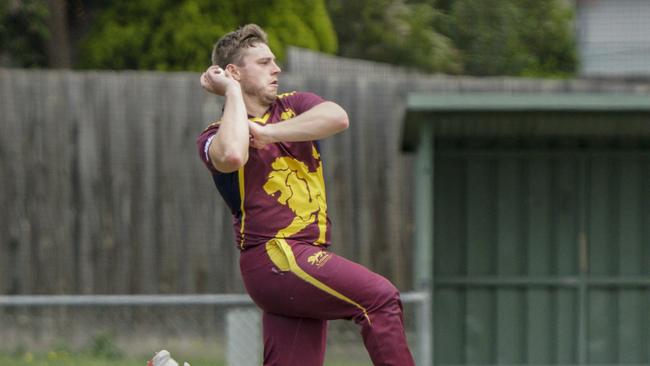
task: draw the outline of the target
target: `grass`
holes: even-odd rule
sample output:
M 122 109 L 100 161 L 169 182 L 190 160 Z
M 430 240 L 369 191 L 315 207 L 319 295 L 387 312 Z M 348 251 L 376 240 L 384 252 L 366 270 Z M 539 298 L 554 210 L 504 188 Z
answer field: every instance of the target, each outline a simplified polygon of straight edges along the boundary
M 63 344 L 48 351 L 35 352 L 26 347 L 19 347 L 12 351 L 6 352 L 0 352 L 0 365 L 23 366 L 145 366 L 148 356 L 139 356 L 123 352 L 115 343 L 109 334 L 97 334 L 87 346 L 75 351 Z M 197 353 L 186 357 L 182 352 L 174 355 L 177 361 L 187 360 L 194 366 L 226 366 L 224 360 L 217 354 L 204 355 L 203 358 L 195 357 L 201 353 Z M 369 359 L 367 362 L 359 361 L 359 357 L 349 357 L 351 350 L 344 353 L 349 356 L 344 357 L 340 354 L 342 350 L 338 348 L 338 352 L 332 352 L 326 360 L 325 366 L 369 366 Z
M 23 366 L 145 366 L 146 360 L 141 359 L 131 359 L 126 357 L 117 359 L 103 358 L 99 358 L 95 356 L 68 353 L 64 351 L 52 351 L 45 354 L 35 354 L 28 352 L 14 355 L 0 354 L 0 365 Z M 200 359 L 191 359 L 192 366 L 226 366 L 223 362 L 218 360 Z M 326 366 L 367 366 L 367 364 L 336 362 L 326 362 Z
M 4 354 L 0 354 L 0 365 L 23 366 L 144 366 L 147 360 L 143 359 L 137 359 L 122 357 L 116 359 L 106 358 L 99 358 L 95 356 L 52 351 L 45 354 L 36 354 L 29 352 L 14 355 Z M 210 360 L 192 359 L 192 366 L 224 366 L 223 362 L 216 360 Z
M 62 352 L 49 352 L 46 354 L 35 354 L 27 352 L 19 355 L 6 355 L 0 354 L 0 365 L 25 366 L 79 366 L 83 365 L 88 366 L 142 366 L 146 363 L 141 360 L 131 360 L 123 359 L 117 360 L 96 358 L 91 356 L 73 355 Z

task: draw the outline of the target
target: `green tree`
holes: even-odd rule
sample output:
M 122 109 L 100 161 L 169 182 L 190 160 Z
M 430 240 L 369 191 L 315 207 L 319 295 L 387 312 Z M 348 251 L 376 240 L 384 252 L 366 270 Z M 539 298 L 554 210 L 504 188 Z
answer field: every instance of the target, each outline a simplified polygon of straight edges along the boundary
M 475 75 L 565 76 L 574 74 L 577 62 L 573 32 L 573 12 L 565 0 L 360 0 L 354 1 L 328 0 L 328 5 L 339 39 L 339 55 L 391 63 L 427 71 Z
M 450 16 L 446 33 L 461 52 L 464 71 L 469 74 L 478 75 L 562 76 L 574 73 L 577 64 L 574 38 L 572 29 L 573 21 L 572 10 L 562 0 L 453 0 L 447 2 Z
M 93 22 L 95 14 L 110 3 L 110 0 L 77 0 L 73 1 L 63 0 L 0 0 L 0 63 L 5 66 L 24 67 L 43 67 L 66 68 L 72 67 L 76 51 L 75 44 Z
M 451 40 L 437 30 L 438 24 L 444 16 L 427 1 L 383 0 L 360 0 L 356 1 L 336 0 L 329 0 L 328 5 L 339 40 L 339 55 L 347 57 L 358 58 L 390 63 L 433 72 L 441 72 L 456 73 L 460 71 L 460 65 L 458 55 Z
M 24 67 L 42 67 L 47 66 L 48 62 L 46 47 L 50 34 L 48 27 L 49 10 L 43 0 L 23 0 L 20 5 L 0 0 L 0 55 L 4 55 L 7 64 L 11 66 Z
M 212 45 L 220 36 L 246 23 L 257 23 L 267 31 L 270 45 L 279 59 L 283 59 L 286 45 L 293 45 L 331 53 L 337 51 L 337 40 L 330 20 L 322 0 L 281 0 L 269 2 L 250 0 L 233 1 L 229 0 L 117 0 L 99 18 L 96 25 L 82 44 L 80 52 L 80 66 L 84 68 L 178 70 L 189 70 L 200 71 L 210 64 L 210 56 Z

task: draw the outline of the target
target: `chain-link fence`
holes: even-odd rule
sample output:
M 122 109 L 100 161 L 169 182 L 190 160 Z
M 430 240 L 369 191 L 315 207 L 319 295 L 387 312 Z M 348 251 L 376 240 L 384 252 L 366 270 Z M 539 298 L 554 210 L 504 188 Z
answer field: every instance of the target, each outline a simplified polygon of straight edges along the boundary
M 178 358 L 201 364 L 237 366 L 261 365 L 261 314 L 247 295 L 186 295 L 182 296 L 162 295 L 102 296 L 0 296 L 0 354 L 63 352 L 82 353 L 98 357 L 118 359 L 146 359 L 159 349 L 168 349 Z M 328 332 L 328 348 L 325 365 L 351 366 L 370 365 L 370 360 L 364 348 L 357 326 L 352 321 L 330 321 Z M 413 353 L 419 358 L 425 357 L 429 349 L 423 349 L 420 341 L 429 339 L 429 297 L 424 293 L 404 293 L 403 297 L 406 329 Z M 425 365 L 427 361 L 419 361 L 417 365 Z

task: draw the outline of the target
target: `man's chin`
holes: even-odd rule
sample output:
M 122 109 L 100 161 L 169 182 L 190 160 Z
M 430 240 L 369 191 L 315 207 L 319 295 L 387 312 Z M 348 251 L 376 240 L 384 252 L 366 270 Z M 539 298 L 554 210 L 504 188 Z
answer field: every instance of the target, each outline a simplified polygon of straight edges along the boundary
M 277 96 L 277 92 L 273 92 L 275 93 L 268 93 L 264 94 L 262 98 L 264 102 L 270 104 L 274 102 L 276 100 Z

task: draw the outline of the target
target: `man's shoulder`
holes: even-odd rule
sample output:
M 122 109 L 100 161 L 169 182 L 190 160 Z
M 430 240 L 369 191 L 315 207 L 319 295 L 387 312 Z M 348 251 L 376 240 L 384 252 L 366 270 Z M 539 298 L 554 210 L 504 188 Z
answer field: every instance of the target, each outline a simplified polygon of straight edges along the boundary
M 219 120 L 211 123 L 207 126 L 206 126 L 202 132 L 202 134 L 211 130 L 217 129 L 221 123 L 221 120 Z
M 289 91 L 291 92 L 287 92 L 280 94 L 277 95 L 277 101 L 290 100 L 310 98 L 321 98 L 320 96 L 315 93 L 306 91 Z
M 289 98 L 297 94 L 302 92 L 294 91 L 290 91 L 292 92 L 287 92 L 277 95 L 277 99 L 280 100 L 287 98 Z
M 219 120 L 211 123 L 204 128 L 202 132 L 198 135 L 197 140 L 197 144 L 202 144 L 206 142 L 208 138 L 216 133 L 221 123 L 221 120 Z
M 290 108 L 294 109 L 298 112 L 301 113 L 306 110 L 307 110 L 325 100 L 318 95 L 312 92 L 300 91 L 285 92 L 287 93 L 278 94 L 275 103 L 279 106 L 285 108 Z

